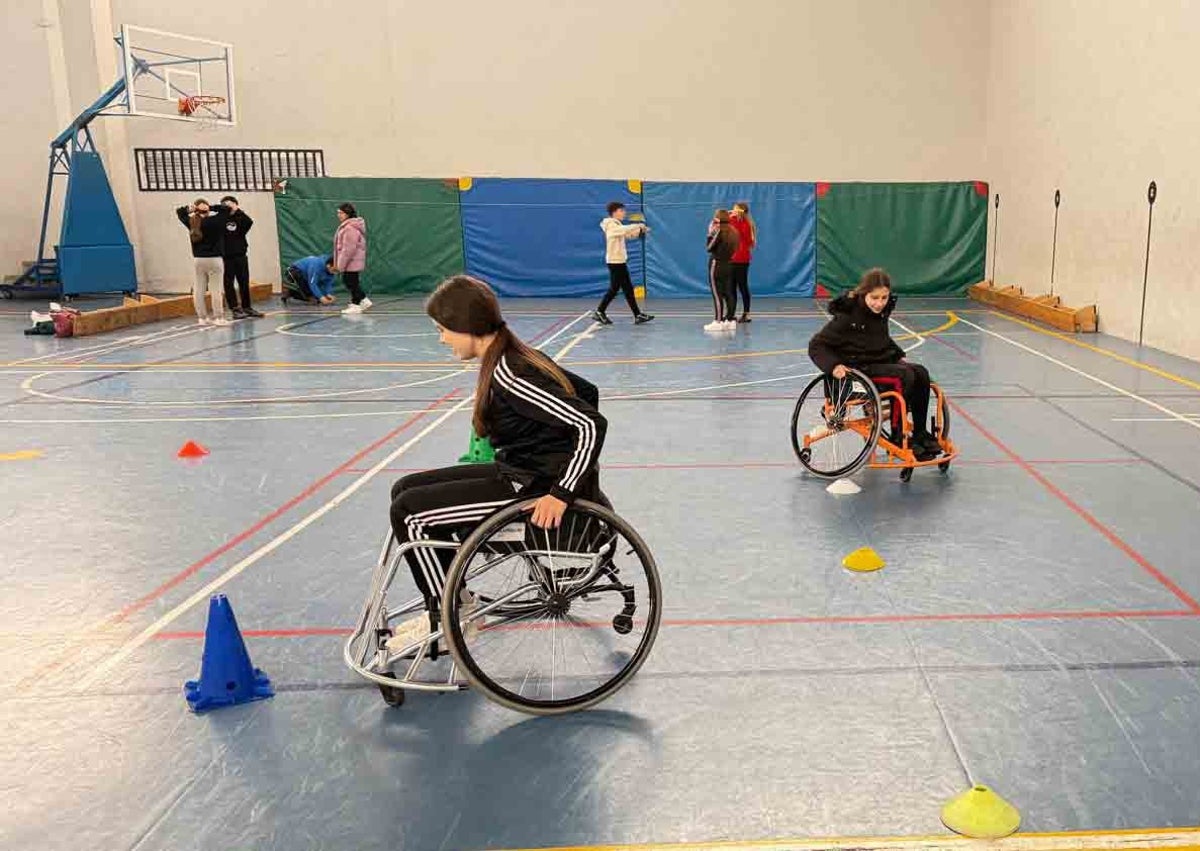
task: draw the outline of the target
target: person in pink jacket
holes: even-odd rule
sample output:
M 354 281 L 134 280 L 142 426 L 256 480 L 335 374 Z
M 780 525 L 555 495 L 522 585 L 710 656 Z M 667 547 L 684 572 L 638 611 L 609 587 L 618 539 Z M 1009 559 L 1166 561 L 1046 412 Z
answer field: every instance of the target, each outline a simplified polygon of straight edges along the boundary
M 351 295 L 351 304 L 341 312 L 345 314 L 360 314 L 372 306 L 372 302 L 366 295 L 360 283 L 360 273 L 366 268 L 367 244 L 365 219 L 359 217 L 353 204 L 347 202 L 340 205 L 336 211 L 340 223 L 334 238 L 334 271 L 342 274 L 343 280 Z

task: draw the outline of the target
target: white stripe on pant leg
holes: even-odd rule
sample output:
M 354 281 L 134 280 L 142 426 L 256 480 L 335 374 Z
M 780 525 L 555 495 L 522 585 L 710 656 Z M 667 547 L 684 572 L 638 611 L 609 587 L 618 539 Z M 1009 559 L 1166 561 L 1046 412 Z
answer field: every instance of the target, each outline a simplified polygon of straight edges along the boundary
M 715 259 L 710 259 L 708 272 L 709 276 L 710 290 L 712 294 L 714 303 L 714 321 L 721 321 L 723 318 L 723 307 L 720 296 L 717 290 L 715 275 L 716 265 Z
M 435 574 L 431 574 L 428 561 L 423 557 L 425 548 L 414 548 L 409 554 L 423 577 L 430 597 L 433 598 L 436 594 L 438 585 Z M 412 522 L 411 518 L 406 518 L 405 525 L 408 533 L 407 535 L 409 542 L 414 542 L 422 539 L 419 524 Z
M 410 540 L 427 540 L 431 537 L 425 531 L 430 527 L 453 525 L 475 521 L 481 521 L 500 507 L 507 505 L 514 500 L 504 500 L 484 503 L 472 503 L 429 510 L 412 514 L 405 520 L 410 534 Z M 421 564 L 433 597 L 440 600 L 444 592 L 445 578 L 444 569 L 438 555 L 426 547 L 414 549 L 414 555 Z

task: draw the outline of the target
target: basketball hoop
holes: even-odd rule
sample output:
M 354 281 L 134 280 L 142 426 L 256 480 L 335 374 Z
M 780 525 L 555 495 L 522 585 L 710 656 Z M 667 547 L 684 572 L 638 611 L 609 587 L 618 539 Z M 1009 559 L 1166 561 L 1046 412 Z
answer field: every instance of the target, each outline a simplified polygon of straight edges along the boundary
M 199 108 L 211 112 L 206 108 L 221 104 L 225 102 L 225 98 L 219 96 L 209 95 L 193 95 L 195 96 L 181 97 L 178 101 L 178 113 L 182 116 L 191 117 Z

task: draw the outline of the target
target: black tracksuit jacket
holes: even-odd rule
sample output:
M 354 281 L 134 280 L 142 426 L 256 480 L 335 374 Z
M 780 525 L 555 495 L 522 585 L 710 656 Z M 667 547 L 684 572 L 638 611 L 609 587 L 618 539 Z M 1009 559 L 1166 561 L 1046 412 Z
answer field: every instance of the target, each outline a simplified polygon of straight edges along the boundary
M 607 421 L 598 411 L 599 396 L 597 388 L 585 379 L 564 370 L 575 391 L 573 397 L 545 373 L 511 353 L 506 353 L 498 362 L 493 375 L 490 400 L 486 411 L 487 435 L 496 452 L 496 459 L 503 475 L 521 483 L 527 494 L 549 493 L 570 504 L 577 497 L 596 499 L 598 491 L 597 463 L 607 430 Z

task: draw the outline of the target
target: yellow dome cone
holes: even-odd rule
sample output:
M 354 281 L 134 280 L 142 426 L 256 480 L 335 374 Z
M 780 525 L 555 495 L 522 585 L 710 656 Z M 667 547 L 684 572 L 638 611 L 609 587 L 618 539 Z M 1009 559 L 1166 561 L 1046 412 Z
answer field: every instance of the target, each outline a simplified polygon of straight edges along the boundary
M 843 560 L 842 565 L 850 570 L 857 572 L 869 572 L 876 571 L 884 567 L 886 563 L 871 547 L 863 547 L 847 555 Z
M 951 830 L 966 837 L 978 839 L 997 839 L 1008 836 L 1016 831 L 1020 824 L 1020 815 L 1017 809 L 988 787 L 981 785 L 976 785 L 952 799 L 942 808 L 941 817 L 943 824 Z

